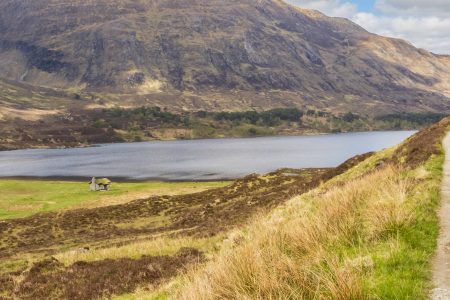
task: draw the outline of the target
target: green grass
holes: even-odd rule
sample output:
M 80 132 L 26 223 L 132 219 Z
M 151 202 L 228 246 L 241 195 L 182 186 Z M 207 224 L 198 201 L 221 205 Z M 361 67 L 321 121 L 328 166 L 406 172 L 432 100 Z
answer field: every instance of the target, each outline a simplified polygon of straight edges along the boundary
M 90 191 L 88 181 L 84 182 L 51 181 L 31 180 L 0 180 L 0 219 L 8 219 L 26 217 L 37 213 L 76 208 L 102 206 L 127 202 L 136 199 L 156 195 L 171 195 L 176 194 L 191 193 L 207 189 L 225 186 L 229 182 L 181 182 L 177 183 L 159 182 L 125 183 L 113 183 L 109 192 L 94 192 Z
M 164 300 L 169 299 L 169 294 L 165 291 L 159 292 L 151 292 L 144 290 L 140 290 L 135 292 L 134 293 L 116 296 L 115 296 L 111 299 L 116 300 Z
M 440 199 L 440 188 L 444 155 L 432 157 L 425 165 L 425 169 L 428 173 L 428 177 L 416 185 L 408 202 L 412 209 L 414 222 L 409 226 L 400 228 L 381 244 L 373 248 L 368 248 L 375 265 L 372 273 L 365 277 L 365 286 L 370 295 L 376 295 L 378 299 L 428 299 L 428 292 L 430 288 L 431 270 L 430 262 L 436 248 L 436 242 L 439 230 L 439 224 L 436 212 L 438 208 Z M 414 178 L 413 170 L 406 175 Z
M 368 257 L 373 263 L 373 267 L 362 275 L 365 294 L 370 295 L 371 299 L 409 299 L 413 300 L 428 299 L 431 286 L 431 259 L 435 252 L 437 239 L 439 231 L 439 221 L 436 212 L 439 207 L 441 183 L 443 172 L 444 154 L 431 158 L 424 166 L 412 171 L 407 171 L 401 176 L 412 179 L 415 185 L 410 192 L 403 209 L 407 209 L 412 212 L 411 218 L 412 222 L 405 226 L 395 227 L 385 234 L 383 238 L 371 241 L 363 238 L 349 246 L 342 244 L 328 250 L 338 254 L 342 258 Z M 374 158 L 379 158 L 387 155 L 393 151 L 389 149 L 375 155 L 356 167 L 346 174 L 346 179 L 353 177 L 359 173 L 360 169 L 366 170 L 372 163 Z M 426 178 L 420 178 L 425 174 Z

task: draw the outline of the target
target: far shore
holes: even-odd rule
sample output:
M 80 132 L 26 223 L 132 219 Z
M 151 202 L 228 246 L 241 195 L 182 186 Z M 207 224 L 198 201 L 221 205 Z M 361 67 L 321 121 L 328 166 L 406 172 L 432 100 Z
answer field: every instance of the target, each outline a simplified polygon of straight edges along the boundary
M 157 139 L 153 139 L 138 141 L 126 141 L 107 143 L 75 144 L 77 145 L 59 145 L 61 146 L 53 145 L 48 146 L 46 145 L 28 145 L 24 147 L 5 147 L 0 145 L 0 153 L 2 152 L 22 150 L 34 150 L 43 149 L 48 150 L 69 149 L 99 147 L 106 145 L 125 144 L 134 143 L 132 144 L 155 142 L 164 142 L 187 141 L 215 140 L 236 139 L 252 139 L 263 138 L 286 137 L 318 136 L 331 135 L 354 133 L 377 132 L 401 132 L 412 131 L 416 132 L 420 129 L 393 129 L 389 130 L 353 131 L 331 132 L 307 132 L 299 134 L 283 134 L 271 135 L 249 136 L 223 136 L 219 137 L 197 138 L 185 138 Z M 154 180 L 158 180 L 157 178 Z

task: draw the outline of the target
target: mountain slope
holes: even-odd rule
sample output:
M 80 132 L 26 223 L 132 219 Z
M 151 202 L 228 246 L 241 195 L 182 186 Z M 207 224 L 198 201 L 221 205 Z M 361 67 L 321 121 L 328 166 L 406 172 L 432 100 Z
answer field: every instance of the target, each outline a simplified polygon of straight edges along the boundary
M 168 107 L 211 110 L 293 106 L 326 107 L 344 111 L 354 110 L 372 114 L 374 105 L 380 114 L 396 111 L 448 111 L 450 91 L 450 59 L 415 48 L 406 42 L 374 35 L 345 19 L 330 18 L 314 11 L 297 9 L 277 0 L 211 0 L 168 0 L 146 1 L 116 0 L 76 1 L 50 0 L 2 0 L 0 6 L 0 74 L 9 79 L 39 85 L 112 94 L 119 104 L 137 96 L 142 101 L 161 101 L 161 94 L 177 100 L 168 102 Z M 186 101 L 176 101 L 191 97 L 194 104 L 186 106 Z

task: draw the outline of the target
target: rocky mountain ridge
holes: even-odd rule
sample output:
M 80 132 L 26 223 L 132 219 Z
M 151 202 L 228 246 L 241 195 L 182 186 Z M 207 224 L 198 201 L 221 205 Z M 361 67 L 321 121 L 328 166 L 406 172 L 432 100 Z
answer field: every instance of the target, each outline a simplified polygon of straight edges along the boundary
M 76 1 L 52 0 L 1 0 L 0 5 L 0 77 L 33 85 L 96 94 L 87 98 L 102 97 L 116 105 L 154 104 L 180 110 L 225 110 L 260 109 L 284 106 L 311 107 L 341 111 L 356 111 L 367 114 L 383 114 L 393 112 L 450 111 L 450 59 L 416 48 L 404 41 L 374 35 L 346 19 L 331 18 L 315 11 L 299 9 L 278 0 L 159 0 L 151 1 L 114 0 Z

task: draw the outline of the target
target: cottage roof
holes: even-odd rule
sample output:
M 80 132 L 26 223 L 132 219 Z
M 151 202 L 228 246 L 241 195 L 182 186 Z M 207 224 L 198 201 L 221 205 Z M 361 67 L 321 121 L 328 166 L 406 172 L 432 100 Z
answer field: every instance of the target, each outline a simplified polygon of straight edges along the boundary
M 111 184 L 111 181 L 107 178 L 98 178 L 100 179 L 96 179 L 95 182 L 96 184 L 101 185 L 107 185 Z

